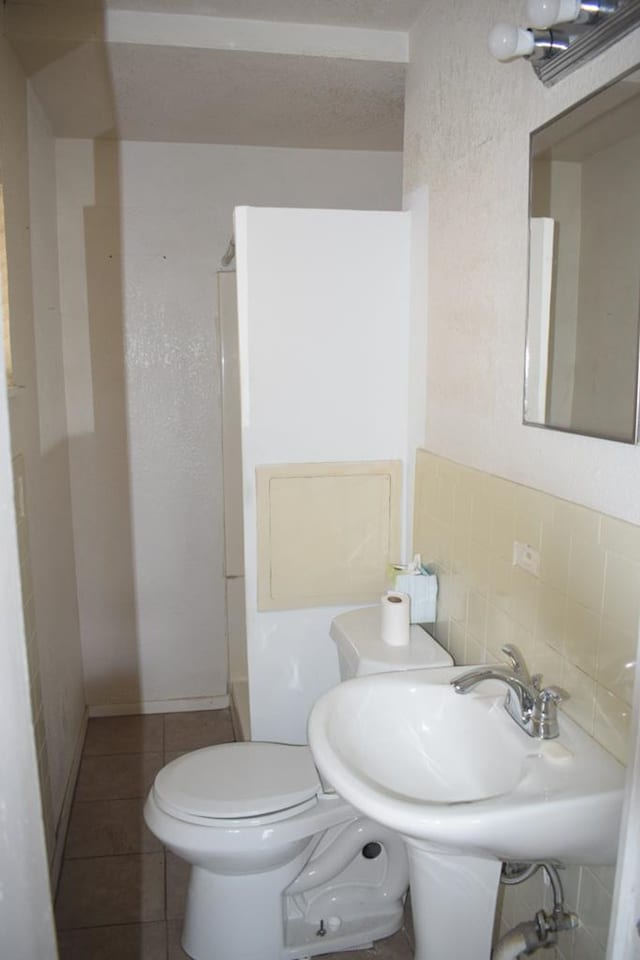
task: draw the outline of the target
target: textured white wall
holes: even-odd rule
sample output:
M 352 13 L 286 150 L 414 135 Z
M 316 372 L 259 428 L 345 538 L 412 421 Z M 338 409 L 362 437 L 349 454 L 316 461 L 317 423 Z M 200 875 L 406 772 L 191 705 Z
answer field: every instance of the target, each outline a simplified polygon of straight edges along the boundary
M 471 5 L 467 0 L 434 0 L 411 32 L 411 61 L 408 74 L 405 131 L 405 191 L 429 187 L 429 280 L 426 427 L 424 446 L 439 454 L 640 524 L 639 448 L 521 426 L 527 282 L 529 133 L 535 128 L 638 62 L 639 30 L 549 90 L 542 86 L 527 63 L 499 64 L 487 53 L 485 36 L 497 20 L 520 21 L 523 5 L 515 0 L 482 0 Z
M 0 160 L 5 202 L 11 332 L 15 381 L 24 387 L 10 402 L 13 452 L 24 456 L 26 483 L 26 507 L 33 586 L 30 621 L 35 611 L 35 629 L 44 722 L 37 725 L 38 750 L 47 756 L 48 775 L 43 781 L 46 808 L 57 824 L 83 719 L 84 700 L 71 521 L 70 494 L 57 268 L 53 141 L 39 103 L 29 90 L 23 72 L 8 46 L 4 42 L 0 58 Z M 24 583 L 25 601 L 30 599 L 31 583 Z
M 429 190 L 429 256 L 424 265 L 428 271 L 426 428 L 423 446 L 445 457 L 640 524 L 639 448 L 529 427 L 521 425 L 527 283 L 529 132 L 638 62 L 639 30 L 549 90 L 539 83 L 528 63 L 498 64 L 487 53 L 485 37 L 495 21 L 519 21 L 523 11 L 519 0 L 434 0 L 411 32 L 411 61 L 408 76 L 405 127 L 405 192 L 426 185 Z M 575 933 L 573 957 L 603 957 L 613 871 L 601 870 L 598 879 L 583 871 L 578 886 L 576 869 L 566 883 L 569 906 L 578 906 L 584 926 Z M 530 916 L 539 905 L 539 893 L 530 894 L 531 882 L 506 896 L 502 916 L 507 926 Z M 596 931 L 600 936 L 594 940 L 586 930 Z
M 54 144 L 45 115 L 35 95 L 29 91 L 28 105 L 30 229 L 33 288 L 33 330 L 35 354 L 30 358 L 31 369 L 26 391 L 37 398 L 38 446 L 27 463 L 27 504 L 34 587 L 38 650 L 53 810 L 56 823 L 60 813 L 85 709 L 71 513 L 70 478 L 62 351 L 62 329 L 59 299 Z
M 31 713 L 16 534 L 10 459 L 10 442 L 4 369 L 0 369 L 0 544 L 0 637 L 0 746 L 3 774 L 0 780 L 0 808 L 2 812 L 2 828 L 0 832 L 0 925 L 2 932 L 3 952 L 16 958 L 54 960 L 57 954 L 48 878 L 47 860 Z
M 10 439 L 4 368 L 0 372 L 0 755 L 3 764 L 0 779 L 0 924 L 3 953 L 20 958 L 54 959 L 57 955 L 48 878 L 48 872 L 31 709 L 15 519 L 10 463 L 11 443 L 20 443 L 35 475 L 41 468 L 33 426 L 37 424 L 36 382 L 30 379 L 28 396 L 23 397 L 20 409 L 12 413 L 12 434 Z M 32 306 L 27 145 L 27 92 L 25 79 L 2 36 L 3 14 L 0 10 L 0 170 L 5 192 L 8 246 L 10 251 L 10 294 L 15 330 L 16 374 L 20 377 L 34 372 Z M 56 699 L 59 674 L 55 672 L 45 690 Z M 64 750 L 51 761 L 61 768 L 64 762 Z M 60 489 L 54 485 L 51 492 L 54 500 Z
M 216 325 L 216 272 L 232 231 L 232 210 L 238 204 L 398 209 L 401 197 L 401 158 L 396 154 L 223 147 L 206 145 L 59 141 L 57 149 L 61 290 L 65 330 L 65 370 L 71 449 L 74 517 L 84 664 L 89 704 L 96 706 L 188 700 L 226 694 L 227 675 L 224 608 L 222 483 L 219 370 Z

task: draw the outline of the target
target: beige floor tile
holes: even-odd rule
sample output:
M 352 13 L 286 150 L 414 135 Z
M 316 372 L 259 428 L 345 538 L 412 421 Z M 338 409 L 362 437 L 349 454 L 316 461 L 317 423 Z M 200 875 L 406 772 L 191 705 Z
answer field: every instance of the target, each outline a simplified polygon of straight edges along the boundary
M 189 864 L 169 851 L 166 851 L 166 916 L 168 920 L 183 919 L 186 894 L 190 868 Z
M 147 754 L 127 754 L 103 756 L 85 756 L 81 763 L 76 791 L 76 801 L 107 799 L 122 799 L 146 796 L 157 772 L 161 769 L 163 762 L 161 752 Z
M 400 931 L 390 938 L 377 942 L 373 949 L 359 950 L 320 955 L 318 960 L 412 960 L 413 954 L 403 933 Z M 190 960 L 181 945 L 182 919 L 167 920 L 168 960 Z
M 169 763 L 173 760 L 178 758 L 192 751 L 188 750 L 181 750 L 177 751 L 165 751 L 164 758 L 164 763 L 165 765 Z
M 61 932 L 58 939 L 60 960 L 165 960 L 167 949 L 167 931 L 165 922 L 99 927 Z
M 318 960 L 378 960 L 375 951 L 373 948 L 367 949 L 327 954 L 323 954 L 318 957 Z
M 413 956 L 413 952 L 408 939 L 404 930 L 400 930 L 394 936 L 375 942 L 375 955 L 383 960 L 412 960 Z
M 83 751 L 83 756 L 90 756 L 112 754 L 133 754 L 159 752 L 163 752 L 163 715 L 137 715 L 132 716 L 93 718 L 89 720 L 88 728 Z
M 188 751 L 214 744 L 230 742 L 234 739 L 232 724 L 229 709 L 223 710 L 199 711 L 184 713 L 165 714 L 165 752 L 170 753 Z
M 76 802 L 72 810 L 64 857 L 71 859 L 82 857 L 97 857 L 124 854 L 159 852 L 163 849 L 160 841 L 149 831 L 144 822 L 143 813 L 144 797 L 129 799 L 107 800 Z
M 182 920 L 171 920 L 167 922 L 167 934 L 168 960 L 189 960 L 188 956 L 181 947 Z
M 322 955 L 321 960 L 412 960 L 413 954 L 404 932 L 400 930 L 392 937 L 376 941 L 373 948 Z
M 60 930 L 71 930 L 76 928 L 159 921 L 165 919 L 164 866 L 164 854 L 160 853 L 68 860 L 63 864 L 56 906 L 57 925 Z

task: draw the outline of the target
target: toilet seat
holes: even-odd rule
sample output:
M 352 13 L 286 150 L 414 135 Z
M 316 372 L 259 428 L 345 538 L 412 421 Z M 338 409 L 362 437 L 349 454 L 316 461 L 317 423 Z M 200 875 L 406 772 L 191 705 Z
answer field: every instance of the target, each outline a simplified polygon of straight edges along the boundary
M 212 825 L 221 824 L 227 826 L 234 820 L 255 825 L 264 822 L 273 822 L 294 815 L 315 805 L 322 788 L 309 747 L 259 742 L 244 742 L 216 745 L 189 753 L 171 762 L 160 771 L 155 780 L 153 793 L 158 806 L 168 814 L 186 822 Z

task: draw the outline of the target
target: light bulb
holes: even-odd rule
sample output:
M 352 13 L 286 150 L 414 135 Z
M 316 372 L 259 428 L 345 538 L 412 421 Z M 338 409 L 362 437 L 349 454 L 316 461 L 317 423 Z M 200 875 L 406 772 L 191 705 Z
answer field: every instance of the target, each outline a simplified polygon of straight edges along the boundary
M 556 24 L 561 23 L 573 22 L 579 17 L 581 10 L 580 0 L 526 0 L 526 19 L 528 24 L 537 29 L 548 29 Z
M 529 56 L 534 52 L 535 44 L 533 35 L 529 30 L 523 29 L 511 24 L 499 23 L 494 26 L 489 35 L 488 42 L 490 53 L 497 59 L 504 62 L 520 56 Z

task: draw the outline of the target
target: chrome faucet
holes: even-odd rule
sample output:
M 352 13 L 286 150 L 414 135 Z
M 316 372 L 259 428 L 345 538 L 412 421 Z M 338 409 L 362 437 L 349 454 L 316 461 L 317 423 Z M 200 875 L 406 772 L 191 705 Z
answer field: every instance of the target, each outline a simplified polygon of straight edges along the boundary
M 504 705 L 508 713 L 529 736 L 539 739 L 553 739 L 559 735 L 557 712 L 558 703 L 568 698 L 569 694 L 564 690 L 556 686 L 542 687 L 542 674 L 536 674 L 531 676 L 521 651 L 515 645 L 507 644 L 501 648 L 510 661 L 509 665 L 498 664 L 474 669 L 450 682 L 458 694 L 466 694 L 479 683 L 485 680 L 497 680 L 507 684 L 508 689 Z

